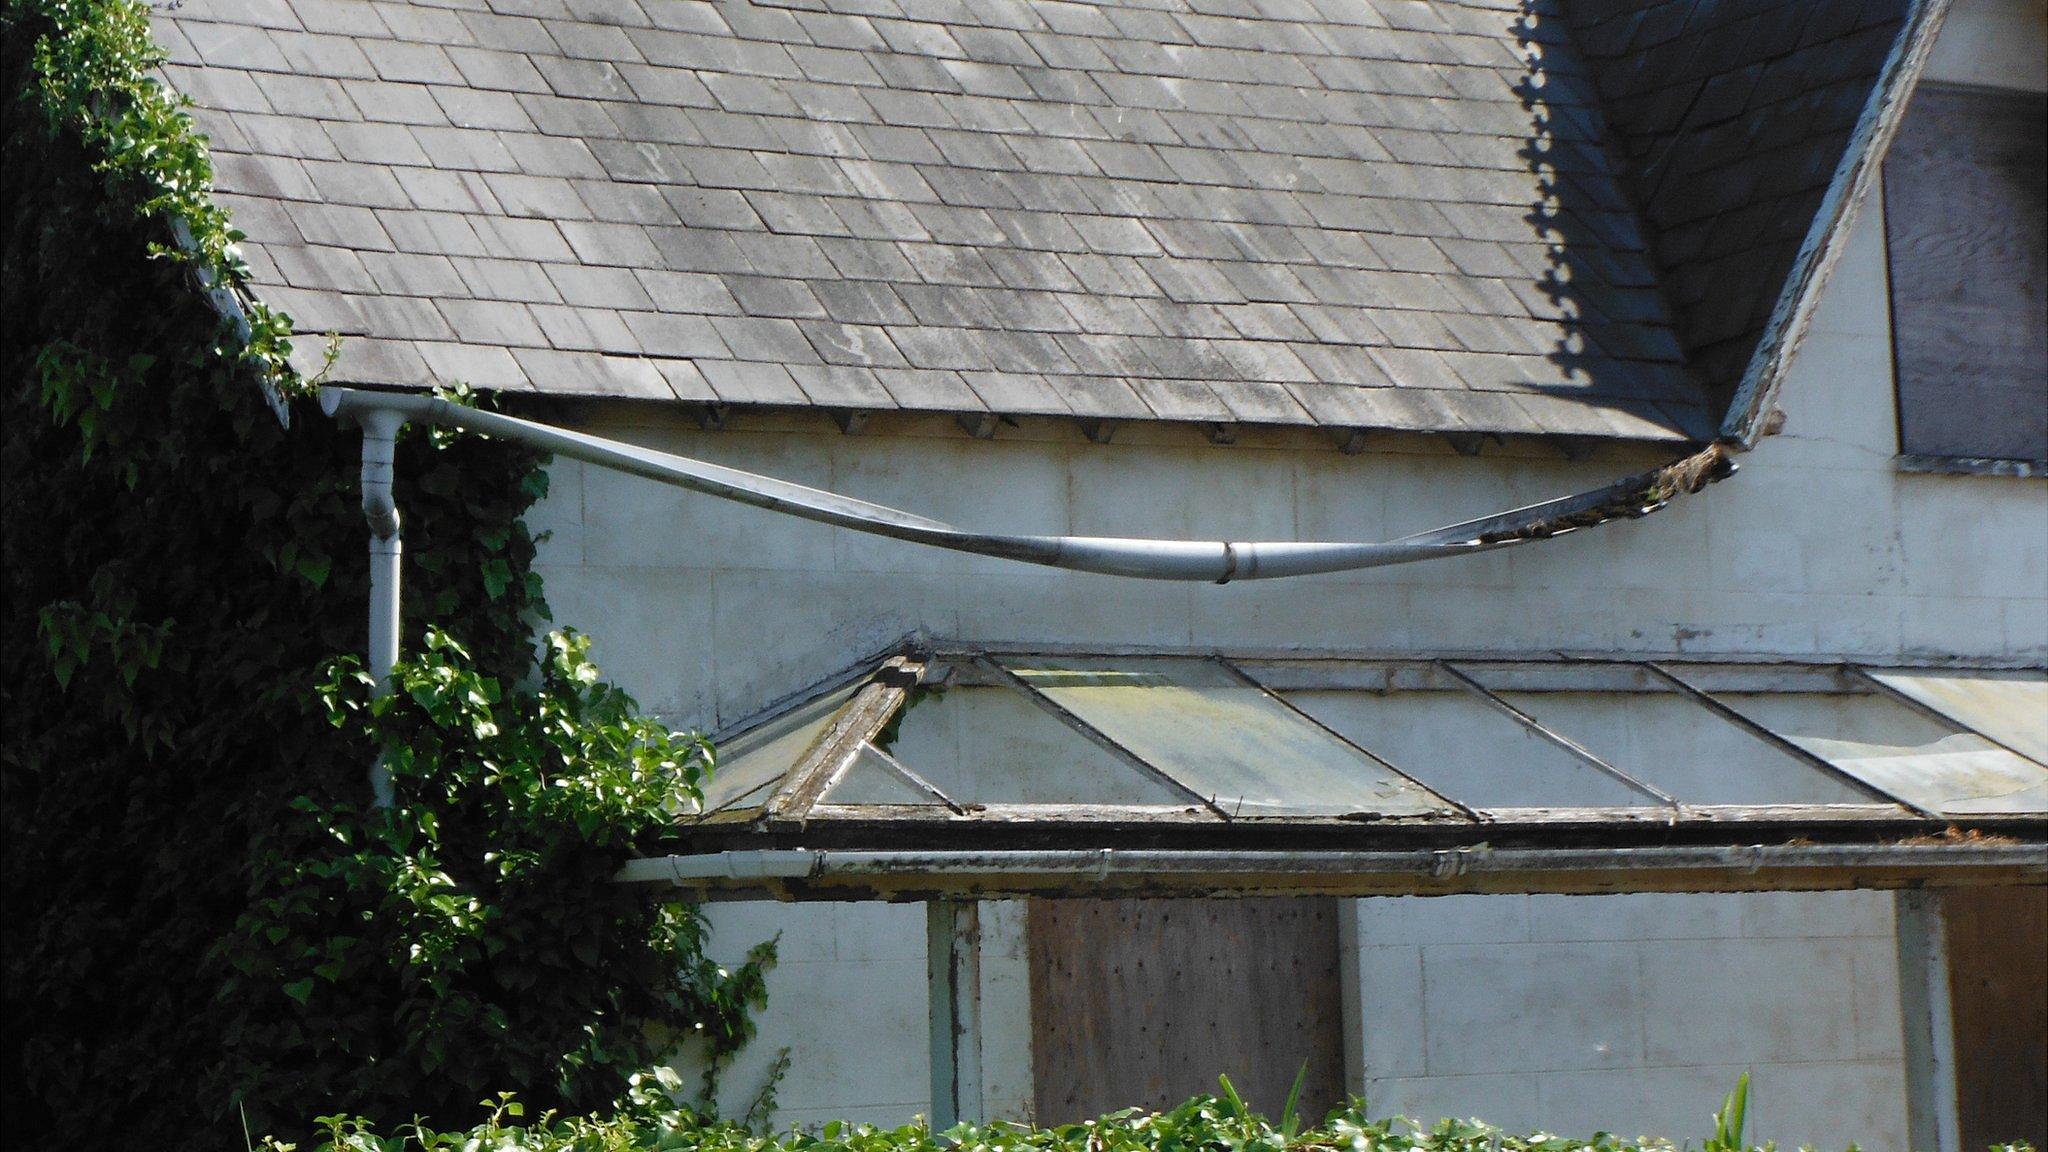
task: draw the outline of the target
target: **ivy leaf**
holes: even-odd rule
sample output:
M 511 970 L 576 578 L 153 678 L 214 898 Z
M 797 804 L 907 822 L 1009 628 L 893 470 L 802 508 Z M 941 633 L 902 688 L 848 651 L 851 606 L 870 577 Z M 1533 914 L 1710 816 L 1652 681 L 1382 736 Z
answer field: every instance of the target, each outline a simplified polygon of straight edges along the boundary
M 311 977 L 283 985 L 285 994 L 303 1005 L 308 1005 L 315 983 Z

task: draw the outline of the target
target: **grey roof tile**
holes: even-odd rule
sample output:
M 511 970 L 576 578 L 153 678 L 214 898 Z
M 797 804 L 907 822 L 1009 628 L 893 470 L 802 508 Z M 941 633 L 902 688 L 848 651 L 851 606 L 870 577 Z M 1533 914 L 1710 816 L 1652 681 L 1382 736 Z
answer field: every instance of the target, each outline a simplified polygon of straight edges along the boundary
M 896 401 L 871 371 L 865 368 L 829 365 L 790 365 L 788 371 L 811 403 L 828 407 L 862 409 L 886 409 L 896 407 Z
M 468 299 L 444 298 L 438 302 L 439 310 L 464 343 L 501 345 L 508 347 L 547 347 L 550 343 L 532 313 L 525 305 L 506 302 Z
M 666 357 L 720 357 L 733 354 L 706 317 L 652 312 L 629 311 L 617 313 L 632 332 L 641 348 L 651 355 Z
M 440 342 L 419 342 L 414 346 L 438 384 L 466 383 L 481 389 L 521 390 L 531 387 L 522 368 L 507 349 L 501 346 Z
M 967 412 L 986 410 L 988 405 L 965 381 L 958 372 L 907 368 L 874 368 L 874 375 L 900 407 L 910 409 Z
M 572 353 L 622 353 L 626 355 L 639 355 L 643 349 L 639 340 L 625 321 L 625 315 L 602 307 L 566 307 L 557 303 L 533 303 L 527 307 L 549 343 Z
M 808 401 L 786 367 L 775 363 L 705 359 L 696 364 L 719 400 L 728 403 L 771 405 L 801 405 Z
M 641 358 L 525 347 L 511 349 L 514 358 L 538 390 L 568 395 L 597 396 L 652 400 L 675 400 L 675 393 L 652 362 Z

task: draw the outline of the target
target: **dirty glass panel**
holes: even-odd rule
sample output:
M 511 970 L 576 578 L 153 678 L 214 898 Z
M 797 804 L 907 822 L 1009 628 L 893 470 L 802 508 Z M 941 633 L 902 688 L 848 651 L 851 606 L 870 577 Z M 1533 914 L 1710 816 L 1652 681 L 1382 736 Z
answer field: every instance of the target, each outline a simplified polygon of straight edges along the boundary
M 1447 798 L 1477 808 L 1662 806 L 1655 798 L 1637 790 L 1533 732 L 1434 669 L 1422 668 L 1377 690 L 1314 688 L 1281 692 L 1284 697 L 1331 728 Z M 1268 678 L 1258 664 L 1245 664 L 1245 670 L 1264 682 Z
M 826 804 L 926 805 L 944 807 L 936 797 L 907 780 L 888 763 L 888 755 L 864 741 L 855 754 L 854 763 L 823 795 L 820 802 Z
M 2048 673 L 2033 671 L 1869 670 L 1869 674 L 1886 686 L 2040 763 L 2048 763 Z
M 1736 711 L 1876 788 L 1937 814 L 1954 816 L 2048 812 L 2048 770 L 1997 745 L 1839 677 L 1815 677 L 1833 690 L 1785 691 L 1717 690 L 1714 695 Z M 1679 674 L 1710 690 L 1714 675 L 1679 669 Z
M 1450 814 L 1455 811 L 1441 799 L 1353 747 L 1216 662 L 1196 659 L 1054 658 L 1007 659 L 1004 664 L 1027 683 L 1129 751 L 1215 803 L 1226 815 Z
M 966 684 L 923 697 L 901 712 L 889 753 L 958 803 L 1012 804 L 1174 805 L 1194 803 L 1186 794 L 1107 751 L 1017 691 L 1007 686 Z
M 1643 669 L 1625 665 L 1508 665 L 1462 664 L 1458 667 L 1508 703 L 1626 773 L 1669 794 L 1682 803 L 1698 805 L 1882 804 L 1887 802 L 1769 743 Z M 1605 691 L 1570 690 L 1581 677 L 1596 677 Z
M 858 682 L 827 693 L 716 746 L 718 766 L 704 789 L 704 811 L 717 810 L 768 786 L 785 776 L 826 731 L 864 681 Z

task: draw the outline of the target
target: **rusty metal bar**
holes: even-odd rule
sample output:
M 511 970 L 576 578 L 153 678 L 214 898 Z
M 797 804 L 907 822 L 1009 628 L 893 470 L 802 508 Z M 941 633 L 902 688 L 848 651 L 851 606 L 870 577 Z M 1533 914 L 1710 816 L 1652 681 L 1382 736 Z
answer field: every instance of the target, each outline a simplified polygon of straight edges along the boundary
M 1680 677 L 1657 662 L 1644 661 L 1641 666 L 1714 714 L 1734 724 L 1778 750 L 1823 773 L 1863 793 L 1903 807 L 1922 816 L 1939 819 L 1940 815 L 1882 790 L 1844 771 L 1833 763 L 1762 725 Z
M 1667 807 L 1677 811 L 1681 806 L 1677 800 L 1661 790 L 1638 779 L 1576 742 L 1552 729 L 1491 691 L 1478 681 L 1444 660 L 1434 660 L 1430 663 L 1532 732 L 1637 791 L 1654 798 Z
M 1477 821 L 1481 818 L 1474 808 L 1444 795 L 1383 757 L 1334 729 L 1263 683 L 1222 655 L 1212 655 L 1208 657 L 1229 673 L 1302 720 L 1409 782 L 1426 794 L 1442 801 L 1468 818 Z
M 1232 819 L 1211 797 L 1204 796 L 1157 766 L 1139 756 L 993 659 L 976 657 L 974 662 L 1007 686 L 1017 691 L 1075 731 L 1120 760 L 1190 799 L 1223 820 Z

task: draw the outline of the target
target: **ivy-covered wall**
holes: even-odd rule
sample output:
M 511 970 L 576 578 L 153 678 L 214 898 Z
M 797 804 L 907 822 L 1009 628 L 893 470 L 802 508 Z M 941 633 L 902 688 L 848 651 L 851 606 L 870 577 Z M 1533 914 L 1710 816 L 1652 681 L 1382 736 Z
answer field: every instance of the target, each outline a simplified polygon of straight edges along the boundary
M 144 8 L 130 0 L 7 0 L 4 18 L 4 371 L 0 371 L 0 580 L 5 600 L 0 652 L 0 829 L 6 917 L 4 1081 L 9 1138 L 62 1147 L 218 1148 L 344 1109 L 396 1123 L 415 1114 L 471 1117 L 480 1095 L 512 1088 L 548 1107 L 601 1108 L 676 1030 L 701 1031 L 721 1050 L 742 1040 L 759 968 L 728 974 L 702 963 L 695 914 L 616 897 L 601 879 L 695 783 L 706 750 L 637 717 L 630 701 L 599 684 L 577 641 L 560 637 L 537 664 L 534 639 L 546 613 L 522 514 L 547 488 L 541 460 L 503 444 L 413 436 L 401 442 L 399 494 L 406 517 L 407 690 L 373 711 L 363 678 L 338 657 L 364 648 L 367 581 L 355 435 L 325 420 L 283 362 L 285 319 L 252 307 L 246 333 L 218 313 L 198 285 L 238 283 L 231 223 L 208 202 L 208 159 L 176 102 L 149 78 L 155 59 Z M 398 810 L 366 812 L 365 768 L 379 741 L 401 762 Z M 290 397 L 291 427 L 274 416 L 262 382 Z

